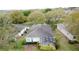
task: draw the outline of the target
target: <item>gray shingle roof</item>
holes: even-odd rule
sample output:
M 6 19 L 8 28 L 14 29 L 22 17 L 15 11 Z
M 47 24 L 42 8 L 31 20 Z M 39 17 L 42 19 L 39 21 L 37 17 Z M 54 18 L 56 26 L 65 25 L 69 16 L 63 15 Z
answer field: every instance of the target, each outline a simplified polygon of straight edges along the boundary
M 53 35 L 53 33 L 49 25 L 45 24 L 36 24 L 38 25 L 33 25 L 28 32 L 27 37 L 52 37 Z
M 40 43 L 40 44 L 45 45 L 47 45 L 51 43 L 53 46 L 53 41 L 54 41 L 53 37 L 53 33 L 50 26 L 46 24 L 36 24 L 38 25 L 33 25 L 30 29 L 28 33 L 27 32 L 27 37 L 37 37 L 41 38 Z

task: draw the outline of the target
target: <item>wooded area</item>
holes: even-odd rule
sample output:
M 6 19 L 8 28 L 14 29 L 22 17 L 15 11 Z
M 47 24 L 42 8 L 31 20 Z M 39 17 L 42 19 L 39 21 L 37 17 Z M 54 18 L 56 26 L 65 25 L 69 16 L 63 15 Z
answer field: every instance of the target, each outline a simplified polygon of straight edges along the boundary
M 43 24 L 45 23 L 50 25 L 52 29 L 52 30 L 55 34 L 55 36 L 57 43 L 59 47 L 57 50 L 79 50 L 79 46 L 78 42 L 77 44 L 72 44 L 74 45 L 67 43 L 66 42 L 67 42 L 66 39 L 67 38 L 63 38 L 64 36 L 59 32 L 58 32 L 57 28 L 57 24 L 60 23 L 64 24 L 65 25 L 67 30 L 76 37 L 77 41 L 79 41 L 79 8 L 57 8 L 53 9 L 47 8 L 48 9 L 43 9 L 27 10 L 6 10 L 2 11 L 1 9 L 0 14 L 0 50 L 24 50 L 24 46 L 25 42 L 24 37 L 21 37 L 19 40 L 15 41 L 15 36 L 17 32 L 16 29 L 13 24 L 22 24 L 32 26 L 30 25 L 37 24 Z M 64 45 L 65 43 L 67 44 L 65 45 Z

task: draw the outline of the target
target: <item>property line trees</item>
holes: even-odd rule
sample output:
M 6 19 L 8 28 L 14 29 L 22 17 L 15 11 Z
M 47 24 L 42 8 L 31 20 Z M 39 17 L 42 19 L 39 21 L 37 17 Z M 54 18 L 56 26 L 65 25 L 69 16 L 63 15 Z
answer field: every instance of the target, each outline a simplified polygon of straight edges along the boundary
M 17 24 L 21 24 L 25 22 L 27 22 L 27 16 L 24 16 L 29 14 L 22 11 L 20 11 L 16 10 L 11 12 L 10 11 L 9 16 L 12 21 L 12 23 Z
M 7 15 L 4 15 L 0 16 L 0 51 L 1 49 L 4 50 L 8 50 L 9 46 L 9 40 L 12 39 L 13 35 L 14 28 L 12 28 L 14 27 L 10 25 L 12 25 L 10 20 L 8 16 Z

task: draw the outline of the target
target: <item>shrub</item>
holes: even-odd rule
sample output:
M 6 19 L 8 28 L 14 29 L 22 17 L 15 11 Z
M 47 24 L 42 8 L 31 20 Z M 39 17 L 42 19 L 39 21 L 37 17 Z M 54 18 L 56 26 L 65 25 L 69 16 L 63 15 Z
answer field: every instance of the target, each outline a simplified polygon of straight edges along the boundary
M 19 48 L 23 48 L 23 46 L 26 42 L 24 38 L 20 38 L 22 39 L 18 39 L 16 42 L 16 48 L 21 49 Z
M 40 46 L 40 50 L 48 51 L 52 50 L 56 50 L 55 46 L 49 45 L 45 45 L 43 46 L 44 45 Z

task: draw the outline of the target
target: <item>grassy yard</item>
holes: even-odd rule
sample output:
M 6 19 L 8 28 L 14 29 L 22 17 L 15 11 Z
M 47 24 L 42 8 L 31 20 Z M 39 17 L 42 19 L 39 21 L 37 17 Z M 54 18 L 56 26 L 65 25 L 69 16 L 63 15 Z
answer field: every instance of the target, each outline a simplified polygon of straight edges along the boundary
M 79 46 L 78 48 L 79 44 L 70 44 L 67 39 L 68 38 L 64 37 L 64 35 L 57 30 L 56 29 L 55 36 L 57 41 L 58 47 L 57 51 L 76 51 L 77 50 L 78 52 L 79 48 Z

